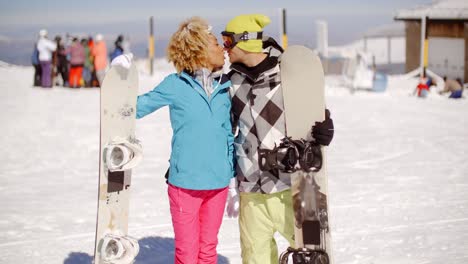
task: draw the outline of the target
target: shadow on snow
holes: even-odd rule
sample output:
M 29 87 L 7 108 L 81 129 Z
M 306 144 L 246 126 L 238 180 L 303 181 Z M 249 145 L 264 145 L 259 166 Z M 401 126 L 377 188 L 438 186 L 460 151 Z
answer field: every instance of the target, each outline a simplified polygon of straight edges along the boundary
M 139 253 L 134 263 L 137 264 L 165 264 L 174 262 L 174 239 L 165 237 L 146 237 L 138 240 L 139 246 L 140 248 Z M 64 261 L 64 264 L 93 264 L 93 256 L 86 253 L 80 252 L 71 252 L 68 256 Z M 218 254 L 218 264 L 230 264 L 229 260 L 225 257 Z

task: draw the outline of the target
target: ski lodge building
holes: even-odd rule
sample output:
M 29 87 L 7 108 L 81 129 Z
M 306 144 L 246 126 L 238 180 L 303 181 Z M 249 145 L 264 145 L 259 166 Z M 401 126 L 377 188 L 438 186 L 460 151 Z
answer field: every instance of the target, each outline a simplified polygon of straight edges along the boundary
M 405 50 L 406 46 L 405 37 L 405 29 L 401 23 L 392 23 L 394 24 L 385 25 L 377 27 L 365 32 L 360 42 L 362 50 L 367 53 L 371 53 L 373 56 L 371 64 L 376 66 L 376 70 L 389 74 L 401 74 L 405 72 Z
M 411 9 L 399 10 L 394 18 L 397 21 L 403 21 L 405 24 L 406 46 L 406 56 L 405 69 L 407 73 L 420 67 L 421 63 L 421 54 L 425 54 L 425 66 L 432 71 L 440 76 L 446 76 L 453 79 L 460 78 L 463 82 L 468 82 L 468 0 L 445 0 L 441 1 L 434 1 L 431 5 L 422 6 Z M 422 28 L 424 17 L 425 19 L 425 36 L 422 36 Z M 422 48 L 421 43 L 426 43 L 425 53 L 420 52 Z

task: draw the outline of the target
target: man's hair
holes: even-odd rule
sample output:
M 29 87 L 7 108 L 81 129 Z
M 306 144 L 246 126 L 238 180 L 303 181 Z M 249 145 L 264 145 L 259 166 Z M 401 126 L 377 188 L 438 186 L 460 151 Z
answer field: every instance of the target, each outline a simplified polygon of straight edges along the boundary
M 173 63 L 178 73 L 179 73 L 185 70 L 192 73 L 197 69 L 201 67 L 205 67 L 207 65 L 208 57 L 208 53 L 207 49 L 209 41 L 210 32 L 208 23 L 200 17 L 192 17 L 180 24 L 178 29 L 171 37 L 167 50 L 167 57 L 169 61 Z

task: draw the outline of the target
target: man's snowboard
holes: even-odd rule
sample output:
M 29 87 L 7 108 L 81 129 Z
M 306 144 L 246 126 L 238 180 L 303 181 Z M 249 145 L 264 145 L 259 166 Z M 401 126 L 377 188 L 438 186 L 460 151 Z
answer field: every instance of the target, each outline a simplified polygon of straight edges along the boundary
M 120 66 L 114 66 L 107 72 L 101 88 L 100 103 L 101 107 L 100 112 L 101 117 L 99 175 L 98 207 L 94 263 L 98 264 L 105 263 L 132 263 L 138 252 L 138 241 L 128 236 L 128 225 L 129 203 L 131 180 L 131 170 L 141 159 L 141 148 L 134 136 L 136 109 L 136 101 L 138 90 L 138 72 L 133 64 L 128 70 Z
M 288 256 L 292 255 L 293 263 L 318 263 L 323 264 L 332 263 L 330 230 L 328 216 L 328 205 L 327 198 L 328 194 L 326 160 L 326 154 L 324 148 L 312 142 L 310 151 L 306 151 L 309 159 L 314 159 L 313 165 L 310 171 L 298 170 L 291 174 L 293 203 L 295 218 L 295 248 L 290 248 L 281 255 L 280 263 L 287 263 Z M 286 128 L 287 136 L 294 140 L 312 141 L 311 130 L 312 125 L 325 119 L 324 74 L 320 60 L 314 52 L 304 46 L 291 46 L 283 53 L 280 63 L 285 112 Z

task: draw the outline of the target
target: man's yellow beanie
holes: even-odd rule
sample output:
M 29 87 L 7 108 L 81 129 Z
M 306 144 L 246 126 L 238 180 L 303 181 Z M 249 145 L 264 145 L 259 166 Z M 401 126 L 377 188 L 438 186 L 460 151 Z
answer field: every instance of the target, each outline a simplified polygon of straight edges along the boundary
M 269 24 L 271 21 L 267 16 L 259 14 L 252 14 L 248 15 L 241 15 L 237 16 L 228 22 L 226 26 L 225 31 L 230 32 L 237 33 L 235 34 L 246 32 L 261 32 L 265 26 Z M 262 40 L 248 40 L 246 41 L 240 41 L 236 46 L 246 51 L 253 52 L 263 52 L 262 44 L 263 46 Z

